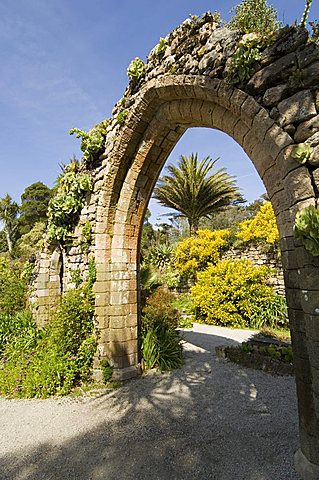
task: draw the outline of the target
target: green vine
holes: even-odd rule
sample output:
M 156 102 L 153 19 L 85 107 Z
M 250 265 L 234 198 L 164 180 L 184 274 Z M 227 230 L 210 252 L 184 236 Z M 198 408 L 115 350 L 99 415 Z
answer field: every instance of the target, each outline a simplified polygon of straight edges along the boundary
M 135 82 L 141 78 L 145 73 L 145 64 L 139 57 L 135 57 L 131 62 L 127 70 L 128 78 L 129 76 L 130 81 Z
M 104 145 L 108 126 L 110 122 L 108 119 L 106 119 L 95 126 L 87 132 L 83 130 L 76 128 L 71 129 L 69 132 L 70 135 L 76 134 L 76 138 L 80 138 L 82 139 L 80 147 L 83 153 L 84 158 L 87 163 L 92 163 L 102 152 Z
M 232 58 L 230 70 L 230 77 L 231 83 L 236 84 L 249 79 L 253 75 L 255 71 L 255 63 L 261 59 L 261 51 L 264 47 L 264 43 L 258 35 L 254 34 L 247 34 L 244 39 L 240 41 L 237 49 L 234 54 Z
M 313 206 L 308 206 L 298 212 L 296 216 L 295 225 L 295 237 L 300 240 L 301 240 L 306 250 L 310 252 L 314 256 L 319 256 L 319 209 Z
M 64 175 L 59 177 L 57 183 L 57 190 L 55 195 L 50 201 L 48 209 L 48 228 L 47 232 L 49 240 L 57 240 L 61 242 L 64 242 L 72 236 L 72 231 L 77 219 L 77 215 L 81 210 L 85 203 L 85 198 L 88 193 L 92 191 L 92 182 L 90 176 L 85 174 L 80 174 L 73 171 L 69 171 L 66 166 Z

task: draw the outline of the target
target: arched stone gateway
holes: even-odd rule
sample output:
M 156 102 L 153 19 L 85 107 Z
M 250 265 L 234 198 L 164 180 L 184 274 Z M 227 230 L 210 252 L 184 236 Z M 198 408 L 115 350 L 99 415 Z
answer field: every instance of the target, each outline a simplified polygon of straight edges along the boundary
M 296 466 L 304 479 L 319 479 L 319 257 L 312 256 L 294 236 L 294 225 L 297 212 L 309 205 L 317 206 L 319 193 L 319 48 L 309 41 L 306 30 L 294 27 L 284 29 L 273 45 L 261 50 L 261 60 L 253 65 L 246 80 L 230 83 L 234 71 L 232 60 L 240 41 L 246 41 L 239 32 L 221 28 L 209 13 L 201 19 L 186 21 L 167 37 L 164 50 L 152 49 L 142 77 L 131 82 L 122 101 L 117 104 L 106 135 L 105 150 L 89 167 L 94 185 L 94 190 L 82 211 L 75 232 L 73 246 L 64 249 L 63 285 L 66 289 L 70 283 L 70 271 L 80 267 L 85 274 L 90 256 L 95 258 L 97 274 L 95 286 L 97 326 L 100 334 L 96 363 L 97 370 L 100 359 L 110 358 L 119 376 L 129 378 L 136 374 L 139 360 L 138 337 L 138 266 L 140 238 L 144 215 L 156 181 L 167 157 L 187 128 L 201 126 L 219 129 L 234 138 L 246 151 L 263 181 L 276 214 L 280 235 L 287 300 L 291 325 L 299 409 L 301 450 L 296 455 Z M 45 315 L 51 292 L 56 296 L 57 283 L 50 290 L 50 251 L 44 251 L 41 257 L 37 291 L 40 317 Z M 88 220 L 93 226 L 94 242 L 84 254 L 76 240 L 81 238 L 81 229 Z M 301 164 L 294 159 L 297 145 L 304 141 L 310 146 L 307 157 L 309 162 Z M 124 124 L 118 116 L 125 104 Z

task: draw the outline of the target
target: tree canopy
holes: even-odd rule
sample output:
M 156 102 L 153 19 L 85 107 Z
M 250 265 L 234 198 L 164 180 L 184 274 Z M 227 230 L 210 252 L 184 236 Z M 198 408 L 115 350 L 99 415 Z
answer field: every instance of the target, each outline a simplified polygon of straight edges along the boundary
M 28 233 L 34 226 L 37 222 L 46 223 L 47 221 L 47 216 L 48 204 L 51 197 L 51 189 L 41 182 L 36 182 L 25 188 L 25 189 L 21 197 L 21 202 L 19 224 L 19 231 L 20 235 Z
M 197 154 L 192 154 L 188 157 L 182 155 L 176 165 L 169 165 L 168 168 L 169 175 L 165 175 L 160 178 L 154 190 L 153 196 L 164 206 L 172 209 L 178 212 L 173 214 L 173 216 L 186 218 L 188 222 L 191 235 L 195 234 L 199 227 L 199 222 L 201 218 L 208 218 L 223 207 L 244 201 L 235 182 L 235 179 L 227 173 L 225 168 L 221 168 L 213 172 L 212 171 L 218 159 L 212 160 L 209 156 L 200 161 Z

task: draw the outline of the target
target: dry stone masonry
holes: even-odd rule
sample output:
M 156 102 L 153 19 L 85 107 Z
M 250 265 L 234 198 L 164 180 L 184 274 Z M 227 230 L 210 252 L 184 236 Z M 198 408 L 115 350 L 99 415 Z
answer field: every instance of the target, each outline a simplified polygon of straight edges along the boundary
M 83 170 L 88 169 L 92 177 L 94 188 L 82 211 L 74 233 L 72 246 L 47 244 L 41 255 L 36 290 L 39 322 L 47 321 L 51 307 L 63 291 L 72 285 L 72 270 L 87 275 L 90 258 L 95 258 L 97 274 L 95 286 L 96 302 L 96 325 L 99 335 L 99 344 L 95 362 L 97 374 L 100 359 L 109 358 L 120 378 L 128 378 L 136 374 L 139 361 L 138 280 L 138 261 L 143 217 L 154 186 L 167 157 L 184 132 L 190 127 L 201 126 L 219 129 L 234 138 L 246 151 L 263 181 L 275 212 L 280 233 L 282 258 L 293 345 L 298 398 L 301 448 L 296 457 L 296 465 L 304 479 L 319 479 L 319 257 L 313 257 L 293 235 L 296 212 L 309 205 L 317 206 L 319 193 L 319 47 L 309 40 L 307 30 L 295 26 L 283 28 L 273 44 L 261 49 L 261 59 L 250 66 L 251 72 L 244 80 L 233 83 L 233 57 L 238 47 L 247 37 L 218 23 L 213 15 L 207 13 L 201 18 L 189 18 L 149 53 L 143 77 L 133 79 L 115 108 L 106 135 L 104 152 L 89 166 L 83 165 Z M 308 161 L 302 164 L 293 159 L 296 146 L 304 141 L 312 147 Z M 83 227 L 88 221 L 93 225 L 93 241 L 83 249 Z

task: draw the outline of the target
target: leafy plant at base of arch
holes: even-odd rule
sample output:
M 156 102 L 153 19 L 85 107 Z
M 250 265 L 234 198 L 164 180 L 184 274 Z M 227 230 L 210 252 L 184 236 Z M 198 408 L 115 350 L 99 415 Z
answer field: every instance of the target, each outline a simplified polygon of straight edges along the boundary
M 314 256 L 319 256 L 319 209 L 313 206 L 308 206 L 298 212 L 296 216 L 295 225 L 295 238 L 301 240 L 306 250 L 310 252 Z
M 0 359 L 0 390 L 1 394 L 17 397 L 33 397 L 44 398 L 54 395 L 67 395 L 73 387 L 81 382 L 89 380 L 92 369 L 92 362 L 96 347 L 96 336 L 94 332 L 94 296 L 90 286 L 84 284 L 81 288 L 69 290 L 63 294 L 61 302 L 49 323 L 42 329 L 38 328 L 29 312 L 20 312 L 10 319 L 10 338 L 6 343 Z
M 48 227 L 47 234 L 49 240 L 65 241 L 72 236 L 72 230 L 74 223 L 75 217 L 81 210 L 85 203 L 85 198 L 88 193 L 92 191 L 92 182 L 90 176 L 86 174 L 79 174 L 72 171 L 65 171 L 67 172 L 58 179 L 58 185 L 56 194 L 50 201 L 48 209 Z
M 254 34 L 249 34 L 244 36 L 242 40 L 240 41 L 231 61 L 231 65 L 229 75 L 230 82 L 233 84 L 236 84 L 249 79 L 255 72 L 255 63 L 261 59 L 261 52 L 265 46 L 265 42 L 258 35 Z
M 310 158 L 313 151 L 313 147 L 311 145 L 304 143 L 299 143 L 294 149 L 292 153 L 292 157 L 300 163 L 303 164 L 307 162 Z
M 104 146 L 107 130 L 110 120 L 106 119 L 95 126 L 87 132 L 83 130 L 76 128 L 71 129 L 69 132 L 70 135 L 76 134 L 76 138 L 80 138 L 82 139 L 80 147 L 83 153 L 84 158 L 87 163 L 92 163 L 99 155 L 102 151 Z
M 141 78 L 145 73 L 145 64 L 139 57 L 135 57 L 131 62 L 127 70 L 127 74 L 130 80 L 130 81 L 135 82 Z

